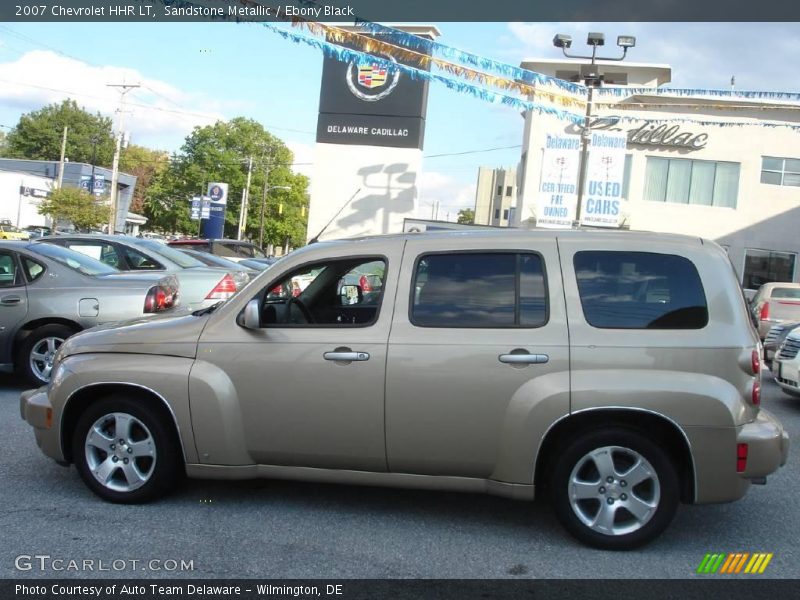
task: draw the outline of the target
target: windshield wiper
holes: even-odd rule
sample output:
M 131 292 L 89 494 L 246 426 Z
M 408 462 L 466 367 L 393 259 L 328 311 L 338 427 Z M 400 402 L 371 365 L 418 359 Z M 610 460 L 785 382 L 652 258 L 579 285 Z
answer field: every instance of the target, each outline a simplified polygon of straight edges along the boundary
M 194 316 L 203 316 L 211 313 L 217 308 L 224 303 L 224 301 L 220 301 L 208 307 L 194 311 L 191 314 Z

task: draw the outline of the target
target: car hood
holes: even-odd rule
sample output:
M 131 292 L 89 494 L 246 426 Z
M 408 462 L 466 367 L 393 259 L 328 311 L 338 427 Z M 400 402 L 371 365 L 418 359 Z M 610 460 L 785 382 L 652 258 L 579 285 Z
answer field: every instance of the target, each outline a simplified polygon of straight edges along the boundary
M 61 347 L 60 354 L 62 359 L 74 354 L 100 353 L 154 354 L 192 358 L 196 356 L 197 343 L 201 333 L 208 320 L 208 315 L 196 316 L 184 309 L 179 309 L 177 314 L 173 312 L 168 316 L 159 316 L 115 323 L 106 324 L 83 331 L 68 338 Z

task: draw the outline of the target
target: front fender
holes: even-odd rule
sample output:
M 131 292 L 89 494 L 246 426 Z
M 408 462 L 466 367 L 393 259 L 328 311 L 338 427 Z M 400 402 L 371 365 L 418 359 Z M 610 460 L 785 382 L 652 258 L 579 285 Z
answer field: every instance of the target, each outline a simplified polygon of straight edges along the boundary
M 136 354 L 121 354 L 104 353 L 100 354 L 77 354 L 65 358 L 54 371 L 48 395 L 53 407 L 55 423 L 61 424 L 56 430 L 59 437 L 58 442 L 61 448 L 70 441 L 63 439 L 63 415 L 72 402 L 101 385 L 116 389 L 127 387 L 148 392 L 160 399 L 172 415 L 182 444 L 185 459 L 187 463 L 197 462 L 197 453 L 194 441 L 189 404 L 188 381 L 193 359 L 179 357 Z

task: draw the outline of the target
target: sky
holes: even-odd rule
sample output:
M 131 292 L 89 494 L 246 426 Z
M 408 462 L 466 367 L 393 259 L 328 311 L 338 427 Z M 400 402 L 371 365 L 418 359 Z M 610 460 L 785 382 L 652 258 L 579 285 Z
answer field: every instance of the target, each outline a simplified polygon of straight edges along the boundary
M 292 43 L 257 24 L 211 23 L 0 23 L 0 129 L 7 132 L 24 113 L 70 96 L 87 109 L 113 117 L 120 95 L 106 84 L 128 82 L 142 85 L 127 95 L 129 113 L 125 127 L 135 144 L 176 152 L 192 128 L 239 116 L 253 118 L 286 142 L 295 153 L 295 170 L 310 175 L 319 98 L 322 57 L 318 50 Z M 442 33 L 439 42 L 514 65 L 527 58 L 559 58 L 560 52 L 551 44 L 555 32 L 573 35 L 573 51 L 582 52 L 587 31 L 605 32 L 607 41 L 623 34 L 637 35 L 637 46 L 627 54 L 630 61 L 669 64 L 673 69 L 672 87 L 729 88 L 732 75 L 739 90 L 800 91 L 800 23 L 434 23 Z M 473 207 L 478 166 L 515 166 L 519 160 L 524 119 L 512 108 L 490 104 L 431 83 L 420 191 L 420 211 L 439 203 L 439 218 L 455 220 L 459 208 Z M 610 44 L 604 50 L 615 55 L 617 49 Z

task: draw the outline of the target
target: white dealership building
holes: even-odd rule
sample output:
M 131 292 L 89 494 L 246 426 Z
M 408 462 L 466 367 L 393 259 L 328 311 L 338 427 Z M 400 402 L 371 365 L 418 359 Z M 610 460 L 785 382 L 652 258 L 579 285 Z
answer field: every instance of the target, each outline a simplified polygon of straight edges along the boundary
M 725 246 L 745 287 L 754 288 L 766 281 L 800 281 L 797 262 L 800 251 L 800 130 L 771 124 L 800 125 L 800 102 L 738 95 L 666 95 L 647 92 L 671 81 L 670 66 L 622 62 L 599 63 L 606 85 L 637 90 L 615 95 L 595 94 L 593 130 L 625 132 L 627 140 L 621 208 L 617 226 L 634 230 L 680 233 L 710 238 Z M 525 117 L 522 157 L 518 169 L 517 208 L 513 225 L 524 227 L 537 226 L 537 198 L 543 178 L 543 159 L 548 136 L 580 134 L 578 126 L 553 116 L 527 111 Z M 563 79 L 578 81 L 580 62 L 568 60 L 531 59 L 523 61 L 521 67 Z M 545 103 L 534 95 L 530 100 Z

